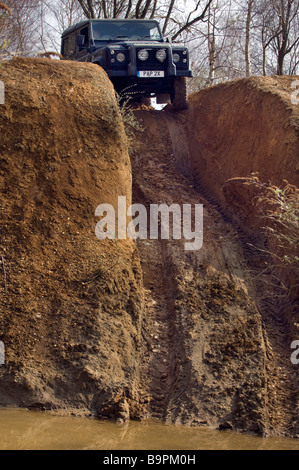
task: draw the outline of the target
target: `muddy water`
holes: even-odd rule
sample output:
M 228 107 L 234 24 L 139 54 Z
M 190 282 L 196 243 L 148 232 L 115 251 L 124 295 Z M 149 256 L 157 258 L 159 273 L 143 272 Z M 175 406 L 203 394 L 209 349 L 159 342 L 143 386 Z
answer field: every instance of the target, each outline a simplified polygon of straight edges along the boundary
M 263 438 L 233 433 L 162 424 L 161 422 L 153 421 L 141 423 L 133 422 L 126 424 L 117 424 L 109 422 L 100 422 L 95 420 L 84 418 L 54 416 L 47 413 L 31 412 L 23 410 L 0 410 L 0 450 L 7 450 L 82 450 L 211 450 L 272 450 L 299 450 L 299 440 L 294 440 L 282 438 Z

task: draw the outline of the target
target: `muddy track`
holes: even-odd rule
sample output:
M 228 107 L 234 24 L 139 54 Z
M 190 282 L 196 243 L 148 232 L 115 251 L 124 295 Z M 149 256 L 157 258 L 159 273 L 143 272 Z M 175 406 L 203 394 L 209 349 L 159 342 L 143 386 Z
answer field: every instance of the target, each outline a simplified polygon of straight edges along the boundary
M 145 298 L 146 306 L 144 326 L 144 336 L 148 341 L 148 348 L 144 358 L 144 380 L 150 399 L 149 413 L 152 417 L 166 419 L 170 401 L 178 379 L 179 365 L 182 361 L 182 349 L 177 347 L 179 340 L 176 329 L 176 313 L 174 303 L 173 273 L 171 271 L 171 264 L 169 257 L 167 240 L 138 240 L 138 247 L 143 273 L 143 279 L 145 290 Z M 149 205 L 154 202 L 154 196 L 151 192 L 151 183 L 147 179 L 147 174 L 155 178 L 157 184 L 161 189 L 168 171 L 167 164 L 162 158 L 159 163 L 147 159 L 147 165 L 155 165 L 155 171 L 144 168 L 141 173 L 145 178 L 142 183 L 136 177 L 133 190 L 133 201 L 142 204 L 149 209 Z M 163 195 L 156 193 L 156 203 L 163 203 Z M 168 137 L 165 146 L 169 148 L 169 143 Z M 175 183 L 172 179 L 173 189 L 176 189 Z
M 133 201 L 147 206 L 154 203 L 204 204 L 204 247 L 197 252 L 186 253 L 180 242 L 172 240 L 151 240 L 138 242 L 146 292 L 147 306 L 144 319 L 144 337 L 150 339 L 144 361 L 144 385 L 150 397 L 149 414 L 154 417 L 191 424 L 218 424 L 224 428 L 232 426 L 265 433 L 275 430 L 282 433 L 295 432 L 296 424 L 296 405 L 294 401 L 294 371 L 289 363 L 288 352 L 286 345 L 289 338 L 285 327 L 279 319 L 272 321 L 275 316 L 275 306 L 259 302 L 259 287 L 252 282 L 251 270 L 257 267 L 249 253 L 246 237 L 238 228 L 231 225 L 225 213 L 204 187 L 195 187 L 190 173 L 184 112 L 179 114 L 140 111 L 135 113 L 146 129 L 141 135 L 137 135 L 136 148 L 132 159 L 133 173 Z M 206 309 L 211 279 L 218 275 L 232 284 L 232 292 L 229 301 L 225 292 L 220 294 L 222 304 L 232 305 L 225 312 L 239 309 L 241 314 L 234 319 L 228 318 L 224 328 L 219 327 L 220 320 L 214 316 L 220 312 L 212 299 Z M 231 354 L 229 336 L 237 335 L 235 328 L 240 328 L 246 345 L 253 345 L 238 352 L 236 357 L 220 357 L 210 362 L 206 359 L 217 347 L 224 348 Z M 236 374 L 228 367 L 227 376 L 221 374 L 223 361 L 235 362 Z M 198 297 L 193 305 L 189 298 L 199 287 L 202 292 L 203 306 Z M 202 320 L 204 308 L 210 317 Z M 192 342 L 196 331 L 197 336 L 196 347 Z M 245 293 L 241 300 L 238 296 L 241 291 Z M 193 287 L 193 293 L 188 288 L 188 283 Z M 243 397 L 239 388 L 243 384 Z M 190 178 L 186 179 L 182 172 Z
M 138 245 L 144 276 L 144 286 L 146 290 L 147 312 L 147 328 L 146 335 L 150 340 L 150 349 L 147 354 L 149 375 L 149 393 L 152 398 L 150 404 L 150 412 L 151 416 L 164 419 L 166 411 L 168 407 L 169 400 L 177 378 L 177 363 L 178 359 L 176 350 L 173 343 L 175 333 L 174 328 L 175 321 L 174 320 L 175 313 L 169 277 L 165 268 L 167 265 L 167 255 L 165 251 L 165 243 L 161 244 L 156 241 L 146 242 L 140 241 Z
M 0 115 L 2 134 L 0 149 L 1 256 L 5 259 L 5 277 L 1 283 L 0 339 L 5 345 L 5 366 L 0 368 L 0 406 L 18 406 L 39 409 L 60 410 L 63 414 L 89 415 L 102 419 L 143 419 L 150 416 L 177 423 L 266 434 L 270 432 L 299 435 L 298 404 L 298 367 L 290 364 L 290 341 L 299 337 L 297 309 L 287 311 L 274 298 L 266 299 L 263 279 L 254 277 L 265 261 L 247 246 L 246 226 L 257 231 L 256 212 L 247 203 L 250 198 L 240 182 L 226 183 L 229 178 L 238 179 L 259 171 L 262 182 L 269 178 L 278 186 L 284 177 L 298 188 L 298 107 L 290 108 L 289 94 L 292 77 L 246 79 L 204 90 L 190 98 L 188 110 L 180 113 L 160 112 L 141 106 L 135 112 L 146 130 L 137 132 L 130 161 L 123 123 L 110 81 L 100 68 L 91 64 L 40 59 L 15 58 L 0 69 L 0 75 L 8 93 Z M 145 204 L 204 204 L 204 242 L 201 250 L 189 252 L 184 249 L 184 240 L 138 240 L 138 254 L 134 240 L 99 240 L 93 232 L 98 221 L 94 211 L 102 202 L 117 208 L 119 195 L 132 196 L 132 177 L 135 202 Z M 244 229 L 230 223 L 229 213 Z

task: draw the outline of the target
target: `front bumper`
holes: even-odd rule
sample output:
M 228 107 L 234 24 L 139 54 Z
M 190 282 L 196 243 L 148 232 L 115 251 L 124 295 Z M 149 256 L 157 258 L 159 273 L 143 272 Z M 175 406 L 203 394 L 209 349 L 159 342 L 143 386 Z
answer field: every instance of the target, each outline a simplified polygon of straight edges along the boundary
M 144 44 L 122 46 L 124 45 L 118 45 L 107 47 L 105 53 L 105 59 L 102 51 L 100 60 L 97 60 L 97 54 L 93 60 L 93 61 L 98 62 L 105 70 L 110 78 L 124 77 L 137 79 L 139 71 L 163 71 L 165 76 L 160 78 L 160 80 L 164 80 L 168 77 L 192 77 L 192 73 L 189 69 L 189 59 L 187 51 L 185 56 L 181 56 L 181 60 L 177 65 L 173 60 L 173 53 L 178 51 L 171 48 L 171 45 L 163 43 L 155 47 L 146 43 Z M 146 49 L 150 55 L 147 61 L 141 61 L 138 57 L 138 52 L 142 49 Z M 167 55 L 165 62 L 160 62 L 156 57 L 156 52 L 160 49 L 165 50 Z M 116 58 L 118 52 L 122 52 L 125 57 L 125 63 L 119 63 Z

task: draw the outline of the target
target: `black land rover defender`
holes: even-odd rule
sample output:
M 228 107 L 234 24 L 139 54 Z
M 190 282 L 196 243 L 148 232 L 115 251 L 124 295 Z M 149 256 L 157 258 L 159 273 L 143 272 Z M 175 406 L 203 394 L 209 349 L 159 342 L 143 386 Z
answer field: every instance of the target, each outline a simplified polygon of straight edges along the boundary
M 186 77 L 191 77 L 192 73 L 189 68 L 189 54 L 187 48 L 172 44 L 168 39 L 163 38 L 158 22 L 154 20 L 141 20 L 114 19 L 110 20 L 87 20 L 79 23 L 67 29 L 62 36 L 61 53 L 64 59 L 95 63 L 100 65 L 107 73 L 117 92 L 121 97 L 130 96 L 141 99 L 143 98 L 156 97 L 158 104 L 167 103 L 170 99 L 175 109 L 184 109 L 187 105 Z

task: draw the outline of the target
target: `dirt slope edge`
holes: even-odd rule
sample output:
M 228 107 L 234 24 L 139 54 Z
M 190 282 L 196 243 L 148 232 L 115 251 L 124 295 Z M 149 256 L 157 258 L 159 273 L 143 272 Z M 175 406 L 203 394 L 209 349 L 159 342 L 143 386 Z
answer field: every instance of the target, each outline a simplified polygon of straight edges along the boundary
M 211 87 L 191 96 L 187 118 L 192 161 L 189 164 L 189 170 L 197 181 L 202 183 L 218 201 L 224 202 L 222 187 L 227 180 L 236 177 L 247 177 L 252 173 L 258 172 L 261 180 L 280 186 L 284 180 L 299 187 L 299 127 L 298 123 L 299 115 L 299 105 L 292 104 L 291 97 L 293 90 L 290 86 L 297 77 L 272 77 L 266 78 L 254 77 Z
M 131 200 L 131 169 L 123 126 L 111 84 L 104 72 L 97 66 L 70 62 L 19 58 L 1 65 L 0 78 L 5 84 L 6 94 L 5 105 L 1 106 L 0 123 L 1 134 L 0 151 L 0 191 L 1 225 L 0 254 L 2 261 L 0 287 L 0 340 L 4 342 L 6 350 L 6 364 L 0 367 L 0 405 L 62 410 L 66 413 L 91 413 L 101 417 L 137 417 L 143 412 L 139 408 L 137 393 L 138 383 L 141 314 L 143 301 L 139 260 L 133 242 L 112 240 L 100 241 L 95 237 L 95 208 L 102 203 L 109 203 L 117 207 L 117 195 L 125 195 L 129 204 Z
M 186 124 L 189 146 L 187 158 L 180 158 L 177 165 L 201 188 L 202 192 L 219 205 L 223 211 L 246 235 L 246 241 L 269 252 L 268 260 L 261 252 L 255 252 L 256 260 L 254 268 L 261 270 L 266 264 L 273 265 L 271 272 L 272 280 L 264 285 L 264 290 L 269 291 L 268 296 L 278 294 L 278 309 L 283 321 L 288 321 L 289 336 L 288 344 L 298 336 L 298 330 L 294 325 L 298 320 L 298 261 L 293 262 L 299 254 L 294 235 L 290 242 L 285 242 L 280 238 L 281 232 L 286 238 L 293 229 L 291 219 L 286 228 L 264 217 L 265 213 L 272 215 L 279 209 L 279 204 L 273 194 L 277 190 L 284 190 L 285 206 L 293 207 L 298 214 L 299 201 L 299 104 L 294 99 L 294 82 L 299 77 L 254 77 L 235 81 L 209 88 L 191 96 L 189 110 L 186 116 Z M 270 283 L 276 284 L 277 289 L 271 292 Z M 271 236 L 271 230 L 277 231 L 278 237 Z M 265 225 L 271 227 L 265 236 Z M 287 266 L 284 258 L 292 260 Z M 287 214 L 293 218 L 295 214 Z
M 283 431 L 291 435 L 298 435 L 299 421 L 298 366 L 291 363 L 291 342 L 299 338 L 298 321 L 298 285 L 296 290 L 298 267 L 277 267 L 277 255 L 282 256 L 281 249 L 272 237 L 266 237 L 262 227 L 266 223 L 261 218 L 261 211 L 276 206 L 269 193 L 275 194 L 276 188 L 273 184 L 283 189 L 288 198 L 287 203 L 298 204 L 298 196 L 299 106 L 291 103 L 292 83 L 297 77 L 258 78 L 254 77 L 209 88 L 191 96 L 188 111 L 178 116 L 166 109 L 165 114 L 170 130 L 175 163 L 177 168 L 190 179 L 199 191 L 220 210 L 225 220 L 233 223 L 239 234 L 250 275 L 255 285 L 255 300 L 263 320 L 264 334 L 268 341 L 271 358 L 267 367 L 271 384 L 269 391 L 273 398 L 268 401 L 270 421 L 275 432 Z M 270 251 L 273 255 L 264 253 L 248 244 Z M 290 246 L 294 257 L 299 246 Z M 269 198 L 266 205 L 259 203 L 265 196 Z

